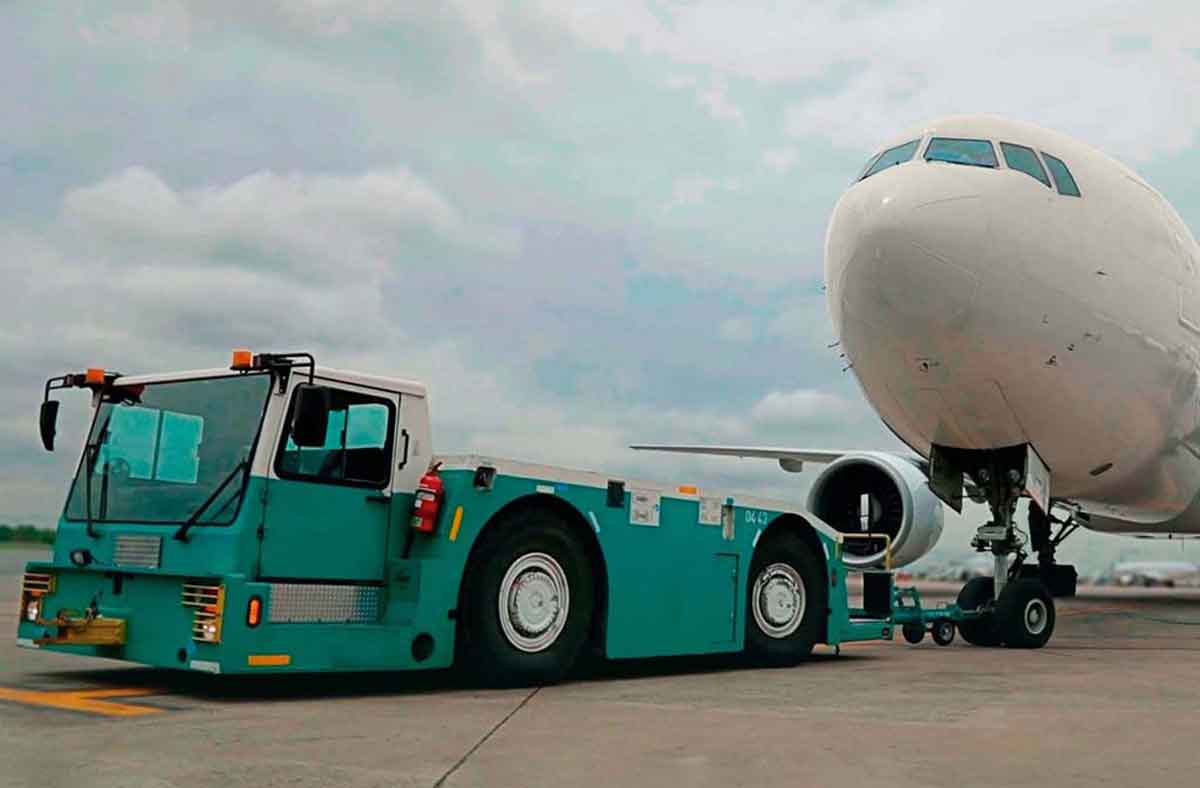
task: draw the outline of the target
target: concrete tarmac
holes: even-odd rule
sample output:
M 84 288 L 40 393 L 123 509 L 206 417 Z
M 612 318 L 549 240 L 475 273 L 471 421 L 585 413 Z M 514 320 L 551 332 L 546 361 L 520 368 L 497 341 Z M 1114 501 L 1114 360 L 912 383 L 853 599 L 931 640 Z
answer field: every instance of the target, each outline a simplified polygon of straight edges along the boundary
M 0 786 L 107 788 L 119 786 L 542 786 L 869 786 L 1194 786 L 1200 773 L 1200 751 L 1195 734 L 1200 703 L 1200 593 L 1096 591 L 1060 603 L 1057 635 L 1045 649 L 1028 651 L 889 642 L 845 647 L 839 657 L 822 647 L 811 661 L 789 669 L 749 669 L 734 659 L 676 659 L 594 665 L 564 685 L 530 690 L 485 690 L 464 684 L 453 672 L 241 679 L 131 667 L 120 663 L 17 649 L 14 643 L 15 605 L 0 608 L 0 707 Z M 16 600 L 17 574 L 0 565 L 0 599 Z

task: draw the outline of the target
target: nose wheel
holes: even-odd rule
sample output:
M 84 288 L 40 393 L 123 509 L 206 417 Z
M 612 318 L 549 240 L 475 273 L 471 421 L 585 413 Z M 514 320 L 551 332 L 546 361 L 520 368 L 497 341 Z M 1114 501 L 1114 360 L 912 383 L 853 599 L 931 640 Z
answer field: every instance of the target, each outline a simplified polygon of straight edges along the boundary
M 1055 605 L 1051 593 L 1041 581 L 1035 578 L 1020 578 L 1007 583 L 993 602 L 993 578 L 974 578 L 965 585 L 958 597 L 958 606 L 965 612 L 975 611 L 977 614 L 963 620 L 958 626 L 965 640 L 975 646 L 992 647 L 1004 645 L 1010 648 L 1040 648 L 1048 642 L 1053 633 L 1056 621 Z
M 995 603 L 995 623 L 999 634 L 1005 645 L 1011 648 L 1040 648 L 1046 644 L 1053 633 L 1056 615 L 1053 597 L 1043 583 L 1034 578 L 1023 578 L 1008 584 Z

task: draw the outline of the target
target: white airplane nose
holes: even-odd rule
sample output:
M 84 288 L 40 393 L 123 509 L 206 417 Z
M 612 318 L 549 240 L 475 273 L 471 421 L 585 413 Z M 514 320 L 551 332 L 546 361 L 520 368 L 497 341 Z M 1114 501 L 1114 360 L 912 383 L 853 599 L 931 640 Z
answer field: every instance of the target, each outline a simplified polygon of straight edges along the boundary
M 826 275 L 830 309 L 843 349 L 868 398 L 884 420 L 914 447 L 934 441 L 954 445 L 1007 445 L 1003 441 L 1020 442 L 1019 430 L 996 383 L 971 362 L 972 350 L 990 328 L 979 325 L 975 303 L 983 276 L 979 252 L 990 244 L 991 231 L 985 191 L 993 171 L 961 167 L 931 165 L 918 161 L 875 174 L 851 188 L 835 208 L 826 241 Z M 995 415 L 984 418 L 977 415 L 982 410 Z
M 988 234 L 988 221 L 978 188 L 957 173 L 919 163 L 882 172 L 856 185 L 836 207 L 827 240 L 827 281 L 836 312 L 877 327 L 883 339 L 899 348 L 928 353 L 930 341 L 950 339 L 964 331 L 979 282 L 972 253 Z

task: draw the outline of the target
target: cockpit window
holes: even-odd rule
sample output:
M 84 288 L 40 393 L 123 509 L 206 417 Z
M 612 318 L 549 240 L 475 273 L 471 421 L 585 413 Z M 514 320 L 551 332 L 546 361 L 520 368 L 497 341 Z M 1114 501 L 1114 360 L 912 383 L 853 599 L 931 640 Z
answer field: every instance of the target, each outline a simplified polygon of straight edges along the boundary
M 1027 147 L 1011 143 L 1001 142 L 1000 145 L 1005 159 L 1009 168 L 1022 172 L 1034 178 L 1042 183 L 1047 187 L 1053 187 L 1050 180 L 1033 150 Z
M 857 175 L 854 180 L 857 181 L 865 177 L 868 171 L 881 154 L 872 154 L 870 159 L 865 163 Z
M 868 177 L 892 166 L 909 161 L 914 156 L 920 140 L 914 140 L 883 151 L 866 170 L 860 179 Z
M 995 151 L 990 141 L 982 140 L 947 138 L 933 138 L 930 142 L 924 157 L 926 161 L 939 161 L 952 163 L 995 168 L 998 164 Z
M 1076 183 L 1065 163 L 1061 160 L 1044 152 L 1041 153 L 1055 181 L 1058 193 L 1068 196 L 1081 197 L 1080 192 Z

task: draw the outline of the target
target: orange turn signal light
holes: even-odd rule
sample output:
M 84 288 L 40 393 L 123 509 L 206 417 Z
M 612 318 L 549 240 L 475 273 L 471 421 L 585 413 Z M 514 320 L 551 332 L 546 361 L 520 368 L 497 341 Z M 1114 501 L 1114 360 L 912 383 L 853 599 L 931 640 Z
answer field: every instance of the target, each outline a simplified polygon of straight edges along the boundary
M 235 349 L 232 353 L 232 358 L 231 369 L 238 370 L 247 370 L 253 368 L 253 355 L 250 350 L 244 349 Z
M 85 375 L 85 384 L 103 384 L 105 380 L 105 370 L 101 368 L 87 368 Z
M 257 596 L 252 596 L 248 602 L 246 623 L 250 627 L 255 627 L 261 622 L 262 606 L 262 599 Z

